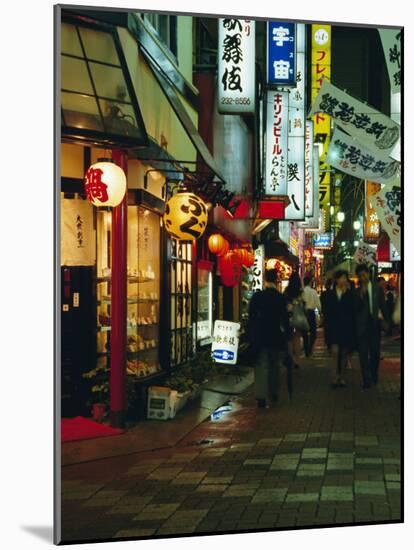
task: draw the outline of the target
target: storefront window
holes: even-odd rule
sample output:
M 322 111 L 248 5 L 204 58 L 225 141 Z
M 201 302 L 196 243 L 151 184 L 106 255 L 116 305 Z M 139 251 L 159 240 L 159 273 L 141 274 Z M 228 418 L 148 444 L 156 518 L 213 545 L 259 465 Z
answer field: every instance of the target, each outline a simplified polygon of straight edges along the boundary
M 160 278 L 160 230 L 159 215 L 141 206 L 128 206 L 127 291 L 127 317 L 125 321 L 127 328 L 127 375 L 144 380 L 155 375 L 161 370 L 159 356 Z M 98 209 L 97 228 L 97 241 L 98 245 L 97 266 L 98 331 L 97 340 L 98 364 L 105 362 L 109 365 L 111 310 L 111 212 Z
M 127 357 L 128 373 L 142 377 L 152 376 L 160 370 L 159 351 L 160 287 L 160 227 L 159 216 L 153 212 L 141 206 L 128 206 L 128 252 L 127 256 L 128 266 L 128 309 L 127 318 L 128 336 Z
M 197 342 L 201 345 L 205 345 L 211 343 L 212 339 L 212 269 L 207 262 L 199 262 L 197 272 L 197 281 L 198 285 L 197 292 Z

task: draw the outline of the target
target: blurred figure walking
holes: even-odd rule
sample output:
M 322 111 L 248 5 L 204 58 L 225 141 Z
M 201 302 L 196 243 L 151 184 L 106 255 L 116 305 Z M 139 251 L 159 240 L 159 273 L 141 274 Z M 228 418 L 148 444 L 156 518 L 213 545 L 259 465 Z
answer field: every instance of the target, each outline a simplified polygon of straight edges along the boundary
M 305 310 L 305 306 L 301 282 L 300 278 L 297 272 L 293 272 L 290 277 L 288 285 L 285 290 L 284 295 L 287 301 L 287 306 L 289 314 L 291 333 L 289 344 L 289 356 L 295 368 L 299 368 L 299 360 L 301 352 L 301 336 L 304 336 L 309 330 L 309 324 L 306 317 Z
M 342 387 L 346 386 L 345 375 L 346 364 L 349 356 L 355 348 L 356 344 L 354 304 L 353 293 L 350 288 L 348 281 L 348 273 L 344 270 L 338 270 L 334 275 L 334 288 L 329 291 L 326 300 L 326 318 L 329 328 L 332 358 L 332 387 Z
M 377 284 L 371 280 L 368 265 L 361 264 L 356 267 L 356 272 L 359 282 L 359 286 L 355 292 L 355 310 L 357 343 L 362 377 L 362 388 L 367 389 L 378 382 L 380 355 L 381 321 L 386 323 L 387 317 L 384 292 Z
M 312 278 L 307 276 L 304 280 L 303 298 L 305 305 L 305 311 L 309 326 L 309 332 L 304 332 L 303 336 L 304 340 L 305 357 L 309 357 L 312 355 L 314 344 L 316 340 L 317 332 L 316 314 L 315 310 L 321 311 L 321 303 L 318 294 L 315 289 L 311 287 Z
M 277 401 L 279 397 L 280 381 L 280 370 L 285 360 L 288 348 L 288 342 L 290 335 L 290 329 L 286 298 L 276 289 L 277 275 L 277 269 L 265 270 L 265 289 L 254 294 L 249 304 L 249 317 L 247 327 L 247 336 L 250 345 L 253 349 L 255 369 L 255 394 L 258 407 L 269 407 L 272 400 Z

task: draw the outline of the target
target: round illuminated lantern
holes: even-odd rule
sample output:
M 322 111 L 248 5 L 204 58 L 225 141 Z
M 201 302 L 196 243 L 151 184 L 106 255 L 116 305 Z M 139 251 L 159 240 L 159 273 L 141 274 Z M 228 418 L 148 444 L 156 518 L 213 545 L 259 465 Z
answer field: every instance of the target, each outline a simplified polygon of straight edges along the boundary
M 125 173 L 120 167 L 110 160 L 103 159 L 90 166 L 85 175 L 84 182 L 84 186 L 88 200 L 95 206 L 103 206 L 114 207 L 119 205 L 124 198 L 127 187 L 127 183 Z
M 227 240 L 220 234 L 216 233 L 211 235 L 208 240 L 208 247 L 210 251 L 218 256 L 224 256 L 229 250 L 229 244 Z
M 249 250 L 248 250 L 244 248 L 240 248 L 235 250 L 235 252 L 237 255 L 239 259 L 241 264 L 247 267 L 248 267 L 253 264 L 249 262 L 251 262 L 251 256 Z M 253 263 L 254 263 L 254 256 L 253 258 Z
M 219 263 L 222 285 L 231 287 L 235 286 L 240 283 L 241 277 L 241 264 L 237 254 L 236 255 L 234 251 L 230 251 L 223 256 L 219 258 Z
M 248 255 L 246 263 L 245 262 L 246 267 L 251 267 L 254 265 L 255 259 L 254 253 L 250 251 L 248 251 Z
M 163 218 L 165 227 L 168 233 L 173 237 L 180 240 L 194 241 L 202 236 L 207 226 L 208 216 L 206 205 L 202 199 L 193 193 L 181 191 L 177 193 L 170 198 L 166 205 Z

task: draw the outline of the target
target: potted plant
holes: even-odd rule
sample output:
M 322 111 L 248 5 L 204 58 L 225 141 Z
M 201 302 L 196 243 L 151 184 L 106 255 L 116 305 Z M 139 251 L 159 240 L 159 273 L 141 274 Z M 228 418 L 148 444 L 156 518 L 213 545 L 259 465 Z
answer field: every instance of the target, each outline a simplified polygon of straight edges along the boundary
M 91 411 L 93 421 L 102 422 L 106 414 L 109 400 L 109 368 L 105 365 L 103 366 L 98 366 L 90 371 L 83 374 L 83 377 L 91 381 L 91 389 L 90 387 L 91 395 L 89 402 L 92 407 Z

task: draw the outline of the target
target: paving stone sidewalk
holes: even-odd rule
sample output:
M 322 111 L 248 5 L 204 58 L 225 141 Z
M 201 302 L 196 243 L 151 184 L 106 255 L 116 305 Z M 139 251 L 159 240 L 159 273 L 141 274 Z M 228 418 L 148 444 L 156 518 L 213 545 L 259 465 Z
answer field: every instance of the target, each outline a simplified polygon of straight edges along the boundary
M 250 530 L 290 528 L 302 526 L 357 524 L 370 522 L 401 521 L 400 436 L 400 367 L 398 342 L 385 342 L 379 386 L 368 391 L 361 391 L 357 359 L 353 360 L 353 368 L 347 370 L 348 384 L 347 388 L 332 390 L 329 385 L 328 357 L 321 347 L 317 347 L 313 358 L 302 362 L 302 368 L 294 371 L 294 396 L 290 402 L 284 386 L 280 403 L 269 409 L 257 409 L 251 390 L 233 402 L 233 411 L 216 422 L 204 421 L 173 449 L 136 454 L 64 467 L 62 477 L 62 533 L 64 542 L 86 540 L 230 532 Z

